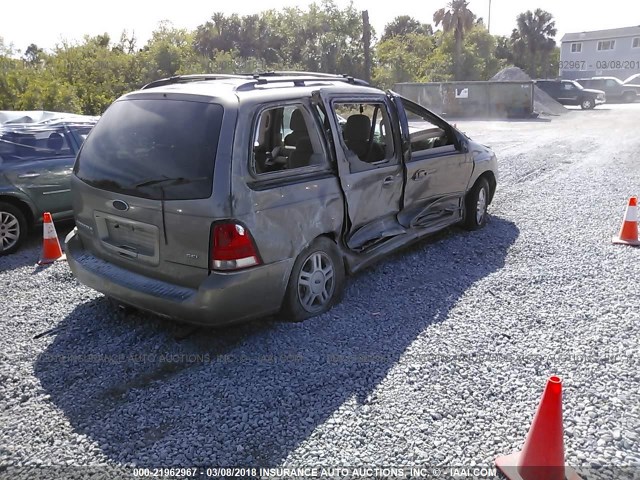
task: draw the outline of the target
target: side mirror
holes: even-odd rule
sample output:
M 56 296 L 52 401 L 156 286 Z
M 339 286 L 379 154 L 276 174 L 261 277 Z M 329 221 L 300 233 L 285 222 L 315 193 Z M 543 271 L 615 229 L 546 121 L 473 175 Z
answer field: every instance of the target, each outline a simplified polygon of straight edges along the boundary
M 468 142 L 466 139 L 462 139 L 460 143 L 460 147 L 462 152 L 466 153 L 469 151 L 469 147 Z
M 456 146 L 459 151 L 463 153 L 467 153 L 469 149 L 468 148 L 468 139 L 460 132 L 454 129 L 455 130 L 452 130 L 455 136 L 456 142 Z

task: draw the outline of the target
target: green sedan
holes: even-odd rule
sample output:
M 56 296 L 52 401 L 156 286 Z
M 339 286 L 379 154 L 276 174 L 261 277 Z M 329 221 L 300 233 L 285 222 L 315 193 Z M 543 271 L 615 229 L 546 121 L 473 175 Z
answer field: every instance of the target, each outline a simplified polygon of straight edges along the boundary
M 62 119 L 36 123 L 7 123 L 0 125 L 0 255 L 11 253 L 17 250 L 25 239 L 30 229 L 42 223 L 42 212 L 51 212 L 54 220 L 72 219 L 73 215 L 71 203 L 70 184 L 70 176 L 79 148 L 95 123 L 95 118 L 66 120 Z

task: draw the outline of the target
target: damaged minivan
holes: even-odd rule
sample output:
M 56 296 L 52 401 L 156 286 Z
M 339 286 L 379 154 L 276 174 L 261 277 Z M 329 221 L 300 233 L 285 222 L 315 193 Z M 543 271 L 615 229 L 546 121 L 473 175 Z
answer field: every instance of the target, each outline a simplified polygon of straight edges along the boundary
M 472 230 L 483 226 L 497 185 L 497 161 L 491 150 L 471 140 L 436 114 L 392 92 L 384 92 L 352 77 L 313 73 L 275 72 L 253 75 L 191 75 L 159 80 L 114 101 L 99 121 L 79 152 L 72 176 L 72 193 L 76 227 L 66 238 L 67 259 L 76 279 L 122 304 L 195 324 L 219 326 L 281 312 L 293 321 L 323 313 L 341 299 L 346 275 L 361 269 L 398 248 L 458 222 Z

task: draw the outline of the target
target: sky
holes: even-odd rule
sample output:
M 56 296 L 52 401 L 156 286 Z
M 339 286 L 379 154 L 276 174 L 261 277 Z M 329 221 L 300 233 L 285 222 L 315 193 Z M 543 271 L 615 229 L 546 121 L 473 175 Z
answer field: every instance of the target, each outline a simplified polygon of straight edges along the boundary
M 209 19 L 214 12 L 248 14 L 291 6 L 306 7 L 311 0 L 246 0 L 222 2 L 201 0 L 156 0 L 152 2 L 141 0 L 109 0 L 103 1 L 69 0 L 54 3 L 50 0 L 32 0 L 25 2 L 3 0 L 0 9 L 0 35 L 4 40 L 5 45 L 13 44 L 14 48 L 23 51 L 32 43 L 49 50 L 62 41 L 81 41 L 85 33 L 92 36 L 107 32 L 113 40 L 118 40 L 123 29 L 135 33 L 139 47 L 145 44 L 160 21 L 169 19 L 175 27 L 192 30 Z M 640 24 L 640 0 L 608 0 L 605 8 L 598 8 L 583 0 L 470 0 L 469 8 L 487 22 L 491 2 L 491 34 L 509 35 L 514 26 L 517 14 L 530 9 L 541 8 L 553 14 L 556 20 L 558 42 L 564 33 L 633 26 Z M 432 23 L 433 12 L 446 4 L 448 0 L 353 0 L 354 7 L 359 10 L 367 9 L 373 26 L 380 36 L 385 25 L 397 15 L 410 15 L 425 23 Z M 350 0 L 335 0 L 340 7 L 347 6 Z

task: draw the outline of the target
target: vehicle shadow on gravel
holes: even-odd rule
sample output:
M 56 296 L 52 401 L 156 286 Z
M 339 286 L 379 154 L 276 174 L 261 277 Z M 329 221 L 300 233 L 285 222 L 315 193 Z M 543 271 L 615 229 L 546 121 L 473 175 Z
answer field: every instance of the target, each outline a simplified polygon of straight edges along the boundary
M 77 306 L 60 324 L 55 337 L 35 362 L 34 372 L 54 405 L 62 411 L 76 432 L 95 444 L 113 461 L 146 466 L 277 466 L 348 401 L 361 405 L 376 403 L 376 390 L 415 339 L 437 322 L 447 322 L 450 311 L 473 284 L 503 267 L 509 249 L 520 233 L 514 222 L 492 216 L 488 225 L 481 231 L 464 232 L 456 228 L 401 251 L 351 279 L 343 302 L 328 313 L 302 323 L 290 324 L 272 318 L 222 330 L 199 329 L 191 334 L 186 327 L 145 314 L 123 315 L 102 297 Z

